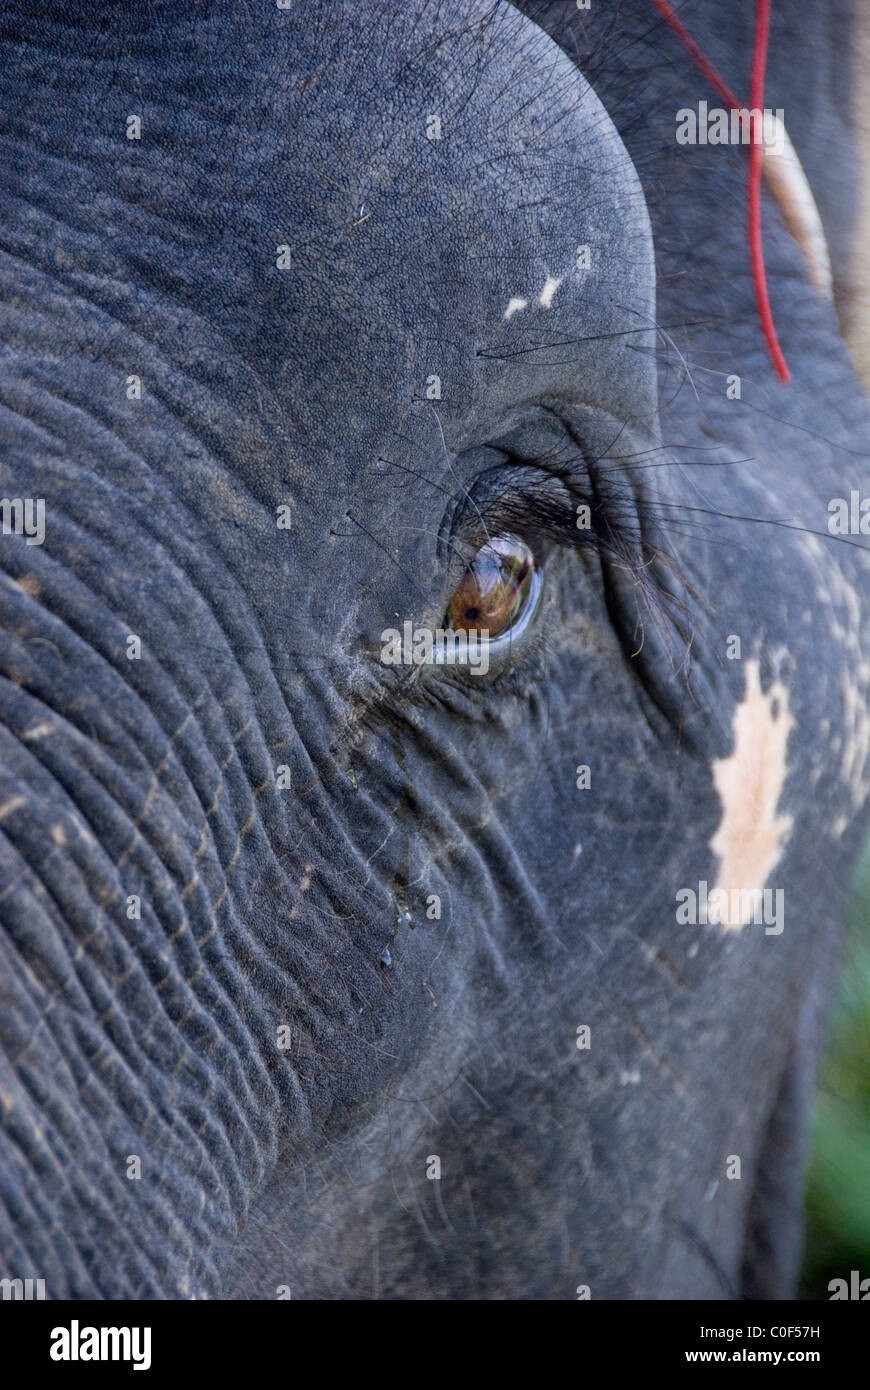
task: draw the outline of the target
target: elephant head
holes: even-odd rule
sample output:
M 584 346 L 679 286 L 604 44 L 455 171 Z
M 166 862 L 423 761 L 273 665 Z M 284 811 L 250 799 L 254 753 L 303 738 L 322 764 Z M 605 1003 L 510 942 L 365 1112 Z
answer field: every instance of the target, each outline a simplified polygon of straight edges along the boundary
M 778 382 L 759 331 L 744 224 L 745 149 L 677 143 L 675 117 L 711 94 L 648 0 L 611 7 L 459 0 L 238 6 L 172 4 L 42 6 L 17 0 L 3 14 L 3 533 L 0 537 L 1 1273 L 44 1279 L 50 1298 L 506 1298 L 783 1296 L 794 1286 L 808 1104 L 868 784 L 867 556 L 859 534 L 834 534 L 831 503 L 861 488 L 868 415 L 832 302 L 809 281 L 801 248 L 770 199 L 763 204 L 766 280 L 791 383 Z M 844 43 L 846 15 L 781 3 L 771 42 L 765 98 L 784 118 L 828 243 L 840 313 L 849 302 L 850 166 L 834 73 L 818 61 Z M 752 7 L 695 0 L 680 13 L 735 83 L 749 72 Z

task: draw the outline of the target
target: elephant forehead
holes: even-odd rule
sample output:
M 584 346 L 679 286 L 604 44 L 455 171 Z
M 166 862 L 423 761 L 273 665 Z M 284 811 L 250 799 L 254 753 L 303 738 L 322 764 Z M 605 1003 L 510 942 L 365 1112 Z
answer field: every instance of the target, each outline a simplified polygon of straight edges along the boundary
M 615 128 L 591 88 L 549 40 L 515 12 L 498 10 L 435 44 L 418 30 L 377 50 L 366 37 L 371 60 L 345 90 L 341 72 L 293 103 L 283 183 L 273 194 L 278 215 L 291 220 L 286 271 L 276 284 L 278 314 L 288 330 L 278 349 L 291 412 L 310 429 L 333 417 L 336 388 L 373 400 L 421 395 L 430 376 L 453 375 L 450 385 L 466 406 L 490 385 L 493 367 L 520 355 L 530 390 L 540 389 L 540 366 L 546 364 L 551 378 L 562 366 L 577 379 L 581 340 L 590 339 L 587 368 L 600 378 L 609 338 L 650 325 L 654 314 L 653 253 L 645 202 L 636 173 Z M 327 118 L 338 100 L 347 116 L 338 126 Z M 354 15 L 341 9 L 352 42 Z

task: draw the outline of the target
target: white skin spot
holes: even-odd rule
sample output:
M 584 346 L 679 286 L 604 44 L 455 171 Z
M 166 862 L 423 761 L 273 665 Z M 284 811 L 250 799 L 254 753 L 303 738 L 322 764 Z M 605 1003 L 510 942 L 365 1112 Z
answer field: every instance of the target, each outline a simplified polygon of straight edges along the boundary
M 22 741 L 35 741 L 47 736 L 56 731 L 52 722 L 44 721 L 33 726 L 22 734 Z
M 294 919 L 299 916 L 301 903 L 301 899 L 311 886 L 313 869 L 314 865 L 311 863 L 306 864 L 298 886 L 299 897 L 290 913 L 290 918 Z
M 779 858 L 793 821 L 776 813 L 787 771 L 786 746 L 794 721 L 788 706 L 788 691 L 781 682 L 773 683 L 766 694 L 762 693 L 759 663 L 753 660 L 746 662 L 746 695 L 735 709 L 732 724 L 734 747 L 731 757 L 713 761 L 712 770 L 713 781 L 722 803 L 722 818 L 709 846 L 720 859 L 715 887 L 730 894 L 736 889 L 742 896 L 763 889 Z M 731 920 L 725 914 L 721 925 L 735 931 L 745 924 L 743 919 Z
M 556 278 L 548 275 L 538 300 L 541 307 L 549 309 L 551 307 L 554 295 L 562 282 L 563 277 Z
M 522 310 L 526 307 L 528 302 L 525 298 L 519 297 L 512 297 L 509 301 L 503 317 L 506 319 L 511 319 L 512 315 Z
M 844 737 L 832 736 L 830 722 L 823 720 L 819 731 L 828 742 L 828 750 L 832 756 L 840 755 L 840 771 L 849 796 L 831 825 L 834 834 L 841 835 L 870 792 L 870 664 L 864 656 L 870 635 L 870 626 L 856 590 L 815 536 L 808 534 L 800 537 L 817 577 L 815 600 L 827 610 L 830 634 L 840 645 L 847 660 L 839 682 L 842 696 Z

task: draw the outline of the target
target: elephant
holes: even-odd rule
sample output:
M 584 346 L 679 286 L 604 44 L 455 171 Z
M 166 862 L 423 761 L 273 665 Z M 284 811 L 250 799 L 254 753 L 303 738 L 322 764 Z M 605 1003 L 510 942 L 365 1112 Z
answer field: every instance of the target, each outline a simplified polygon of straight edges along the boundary
M 675 134 L 718 99 L 659 4 L 488 0 L 284 0 L 256 5 L 13 1 L 3 12 L 3 452 L 0 470 L 0 1115 L 0 1275 L 41 1281 L 50 1300 L 774 1299 L 794 1296 L 802 1246 L 802 1187 L 815 1077 L 837 973 L 849 883 L 865 834 L 870 750 L 865 396 L 860 369 L 860 93 L 843 72 L 861 23 L 846 4 L 774 6 L 763 98 L 787 134 L 802 214 L 762 191 L 763 270 L 786 383 L 762 331 L 745 217 L 754 150 Z M 756 11 L 749 1 L 685 0 L 679 20 L 741 99 L 750 91 Z M 809 273 L 807 226 L 830 269 L 829 285 Z

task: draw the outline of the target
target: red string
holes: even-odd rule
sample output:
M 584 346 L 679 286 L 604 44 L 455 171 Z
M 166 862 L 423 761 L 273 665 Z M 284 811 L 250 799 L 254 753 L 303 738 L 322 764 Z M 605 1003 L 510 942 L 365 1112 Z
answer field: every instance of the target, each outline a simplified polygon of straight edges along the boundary
M 757 118 L 751 118 L 747 188 L 748 210 L 748 237 L 754 290 L 764 338 L 779 378 L 783 382 L 790 381 L 790 374 L 777 338 L 768 295 L 761 234 L 761 191 L 762 147 L 755 139 Z M 742 108 L 742 104 L 722 79 L 688 32 L 667 0 L 651 0 L 658 13 L 680 40 L 707 81 L 731 110 Z M 762 111 L 770 10 L 770 0 L 756 0 L 756 25 L 750 87 L 749 109 Z
M 740 108 L 741 104 L 710 63 L 666 0 L 652 0 L 653 4 L 668 25 L 685 46 L 696 65 L 707 79 L 709 83 L 730 109 Z
M 777 338 L 768 296 L 762 244 L 761 207 L 762 146 L 754 137 L 759 116 L 751 116 L 752 128 L 750 135 L 748 186 L 748 228 L 753 277 L 759 313 L 766 343 L 781 382 L 789 382 L 790 375 Z M 750 88 L 750 111 L 763 111 L 764 84 L 769 26 L 770 0 L 756 0 L 756 30 Z

